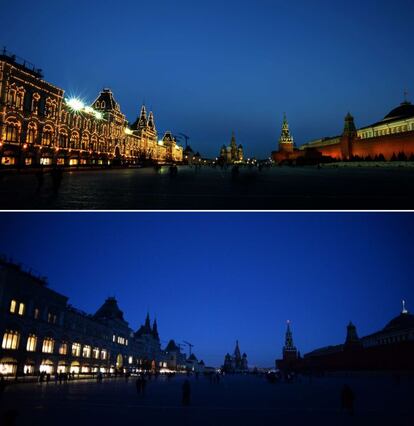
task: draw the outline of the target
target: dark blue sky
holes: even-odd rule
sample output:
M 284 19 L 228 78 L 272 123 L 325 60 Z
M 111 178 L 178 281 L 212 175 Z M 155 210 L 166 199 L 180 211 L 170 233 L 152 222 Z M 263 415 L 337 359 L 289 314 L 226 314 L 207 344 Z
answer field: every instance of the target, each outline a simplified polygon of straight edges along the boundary
M 253 1 L 229 0 L 191 1 L 187 0 L 121 1 L 94 0 L 82 1 L 23 1 L 3 3 L 0 43 L 44 69 L 46 79 L 92 103 L 101 87 L 111 87 L 130 121 L 135 118 L 143 100 L 155 111 L 158 129 L 186 133 L 191 136 L 193 147 L 205 155 L 216 156 L 222 143 L 228 143 L 233 129 L 249 156 L 267 157 L 275 148 L 279 136 L 283 111 L 287 112 L 294 136 L 298 144 L 323 136 L 338 134 L 342 129 L 344 116 L 349 110 L 355 115 L 357 125 L 362 126 L 377 121 L 402 101 L 404 88 L 413 92 L 412 18 L 414 14 L 414 2 L 410 0 L 345 0 L 298 0 L 294 1 L 264 0 Z
M 108 296 L 115 295 L 132 328 L 136 329 L 144 320 L 147 310 L 157 317 L 162 341 L 173 338 L 179 342 L 185 340 L 194 343 L 196 354 L 210 364 L 220 365 L 226 352 L 233 351 L 236 338 L 240 340 L 241 350 L 248 353 L 250 365 L 272 366 L 275 358 L 280 356 L 287 319 L 292 321 L 295 342 L 302 354 L 322 345 L 341 343 L 345 340 L 345 328 L 350 319 L 356 324 L 360 335 L 366 335 L 381 328 L 401 310 L 401 299 L 406 297 L 409 309 L 414 310 L 414 291 L 412 283 L 412 243 L 414 236 L 414 220 L 411 214 L 198 214 L 191 213 L 91 214 L 22 214 L 2 214 L 2 236 L 0 240 L 0 252 L 9 255 L 49 277 L 49 286 L 68 296 L 72 305 L 91 313 L 95 312 Z

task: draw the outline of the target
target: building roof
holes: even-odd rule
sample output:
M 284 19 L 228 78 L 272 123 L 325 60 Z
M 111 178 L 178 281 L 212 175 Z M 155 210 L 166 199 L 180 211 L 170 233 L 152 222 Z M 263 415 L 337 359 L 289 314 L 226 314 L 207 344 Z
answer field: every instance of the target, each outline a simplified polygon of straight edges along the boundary
M 166 348 L 164 349 L 168 352 L 169 351 L 179 351 L 179 347 L 178 347 L 173 339 L 171 340 L 170 340 Z
M 116 299 L 113 297 L 109 297 L 94 315 L 95 318 L 104 319 L 111 319 L 120 320 L 124 322 L 125 322 L 123 315 L 123 313 L 119 308 Z
M 401 330 L 412 328 L 414 328 L 414 315 L 407 313 L 402 312 L 399 316 L 398 316 L 394 318 L 385 326 L 384 331 Z
M 384 120 L 393 119 L 402 119 L 412 117 L 414 117 L 414 105 L 407 101 L 405 101 L 400 105 L 394 109 L 384 117 Z

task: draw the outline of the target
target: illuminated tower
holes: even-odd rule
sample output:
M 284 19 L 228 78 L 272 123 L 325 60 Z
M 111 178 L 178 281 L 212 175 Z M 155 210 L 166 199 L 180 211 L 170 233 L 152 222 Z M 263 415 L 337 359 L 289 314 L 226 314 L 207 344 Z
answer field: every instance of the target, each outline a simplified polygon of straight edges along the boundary
M 233 130 L 230 146 L 231 152 L 231 161 L 237 161 L 238 159 L 238 148 L 236 142 L 235 134 Z
M 147 124 L 150 129 L 155 130 L 155 125 L 153 112 L 152 111 L 149 113 L 148 120 Z
M 288 319 L 287 324 L 287 329 L 285 335 L 285 344 L 283 348 L 283 360 L 286 361 L 293 361 L 297 359 L 298 357 L 297 350 L 295 346 L 294 346 L 292 333 L 290 327 L 290 322 Z
M 353 116 L 349 113 L 345 116 L 345 121 L 344 130 L 341 139 L 341 149 L 342 159 L 347 160 L 351 158 L 353 154 L 352 153 L 352 145 L 353 141 L 357 136 L 357 130 L 355 125 Z
M 140 129 L 147 127 L 147 115 L 145 105 L 142 105 L 140 115 L 136 122 L 133 128 Z
M 290 132 L 289 125 L 286 117 L 286 113 L 284 116 L 281 135 L 279 141 L 279 151 L 284 152 L 293 152 L 294 150 L 294 141 L 292 136 Z

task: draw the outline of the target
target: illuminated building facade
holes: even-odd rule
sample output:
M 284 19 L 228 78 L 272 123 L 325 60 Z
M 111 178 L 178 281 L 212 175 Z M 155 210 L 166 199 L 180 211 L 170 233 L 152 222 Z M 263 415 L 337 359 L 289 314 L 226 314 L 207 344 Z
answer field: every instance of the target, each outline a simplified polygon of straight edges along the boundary
M 223 370 L 228 373 L 244 372 L 248 371 L 248 364 L 247 357 L 246 353 L 241 354 L 238 341 L 236 341 L 236 345 L 233 356 L 227 353 L 224 360 Z
M 414 160 L 414 105 L 405 100 L 402 104 L 392 110 L 380 121 L 368 126 L 358 129 L 355 124 L 353 116 L 349 113 L 345 117 L 344 129 L 341 135 L 333 137 L 327 137 L 306 143 L 298 149 L 285 149 L 285 145 L 279 144 L 279 150 L 272 153 L 272 159 L 278 163 L 285 161 L 304 159 L 323 159 L 321 158 L 340 160 L 364 160 L 368 159 L 381 161 L 400 160 Z
M 244 154 L 242 145 L 237 146 L 236 139 L 233 131 L 231 141 L 229 146 L 223 145 L 221 149 L 219 158 L 221 162 L 229 164 L 240 162 L 244 161 Z
M 30 67 L 26 61 L 19 61 L 4 51 L 0 56 L 0 162 L 2 166 L 20 167 L 39 166 L 107 166 L 113 164 L 123 165 L 136 164 L 145 160 L 160 162 L 170 161 L 181 162 L 183 157 L 183 149 L 173 140 L 159 141 L 152 111 L 147 117 L 144 106 L 135 124 L 130 128 L 127 121 L 110 89 L 103 89 L 90 107 L 77 98 L 65 99 L 63 90 L 45 81 L 40 70 Z
M 161 350 L 156 320 L 151 327 L 148 315 L 144 325 L 134 334 L 114 298 L 108 298 L 94 314 L 87 314 L 76 309 L 68 304 L 68 298 L 49 288 L 45 279 L 37 277 L 15 264 L 0 259 L 0 374 L 9 375 L 36 375 L 41 372 L 52 373 L 58 372 L 87 374 L 100 372 L 104 373 L 129 372 L 140 370 L 155 370 L 166 366 L 167 353 Z

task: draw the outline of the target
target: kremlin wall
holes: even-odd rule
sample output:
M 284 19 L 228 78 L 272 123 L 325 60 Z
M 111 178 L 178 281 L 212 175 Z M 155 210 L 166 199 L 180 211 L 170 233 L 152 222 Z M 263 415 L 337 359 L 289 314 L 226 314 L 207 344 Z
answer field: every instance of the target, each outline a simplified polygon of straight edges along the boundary
M 272 152 L 272 160 L 277 163 L 290 162 L 302 160 L 306 161 L 355 160 L 373 159 L 372 160 L 414 159 L 414 105 L 405 100 L 401 105 L 394 109 L 380 121 L 372 125 L 357 129 L 351 114 L 347 114 L 343 131 L 340 136 L 323 138 L 304 144 L 299 148 L 295 148 L 293 138 L 290 132 L 286 116 L 284 118 L 278 151 Z

